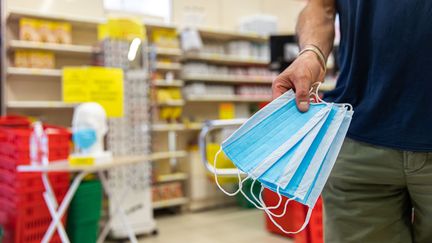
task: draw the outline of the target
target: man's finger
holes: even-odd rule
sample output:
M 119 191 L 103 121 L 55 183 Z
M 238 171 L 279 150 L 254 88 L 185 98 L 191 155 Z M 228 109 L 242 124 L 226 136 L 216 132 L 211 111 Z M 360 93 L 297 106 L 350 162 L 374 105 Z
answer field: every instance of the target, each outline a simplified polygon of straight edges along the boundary
M 297 79 L 294 83 L 296 96 L 296 101 L 298 109 L 302 112 L 304 112 L 308 111 L 309 107 L 310 99 L 309 95 L 310 85 L 310 81 L 306 80 Z
M 291 82 L 280 76 L 279 76 L 273 81 L 272 86 L 272 98 L 275 99 L 277 98 L 287 91 L 292 88 L 292 86 Z

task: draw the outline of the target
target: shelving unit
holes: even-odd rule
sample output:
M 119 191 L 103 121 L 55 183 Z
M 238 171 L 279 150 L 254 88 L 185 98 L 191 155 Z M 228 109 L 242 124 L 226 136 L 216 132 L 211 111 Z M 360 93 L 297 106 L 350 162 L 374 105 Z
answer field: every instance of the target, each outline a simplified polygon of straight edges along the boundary
M 189 176 L 185 173 L 172 173 L 174 174 L 159 175 L 156 180 L 157 183 L 162 183 L 176 181 L 182 181 L 187 179 L 188 177 Z
M 79 45 L 63 44 L 49 43 L 37 42 L 17 40 L 11 40 L 9 43 L 9 50 L 37 50 L 52 51 L 56 53 L 62 53 L 70 55 L 80 54 L 83 55 L 91 55 L 98 52 L 98 48 L 88 45 Z
M 181 198 L 178 198 L 169 200 L 165 200 L 156 202 L 153 202 L 153 209 L 159 209 L 171 207 L 184 205 L 188 203 L 189 201 L 189 199 L 185 197 Z
M 175 158 L 182 158 L 187 156 L 187 152 L 185 151 L 176 151 L 174 152 L 156 152 L 152 154 L 153 156 L 153 161 L 163 160 Z
M 170 71 L 180 71 L 181 69 L 181 65 L 177 63 L 164 63 L 160 62 L 156 64 L 156 68 L 157 70 Z
M 8 76 L 16 75 L 17 76 L 32 76 L 51 77 L 57 77 L 57 78 L 61 77 L 62 73 L 63 72 L 59 69 L 49 69 L 29 68 L 24 68 L 8 67 L 6 72 Z
M 170 100 L 163 102 L 159 102 L 158 105 L 161 106 L 183 106 L 185 105 L 185 101 L 183 100 Z
M 160 87 L 182 87 L 184 84 L 185 83 L 181 80 L 173 80 L 169 81 L 163 80 L 154 80 L 153 83 L 155 86 Z
M 268 64 L 268 60 L 262 60 L 251 58 L 242 58 L 234 56 L 226 55 L 213 54 L 203 53 L 186 53 L 183 57 L 184 62 L 185 61 L 201 61 L 214 64 L 223 65 L 244 65 L 263 66 L 267 66 Z
M 252 102 L 267 102 L 271 101 L 271 98 L 255 97 L 244 97 L 236 95 L 190 95 L 186 98 L 188 102 L 247 102 L 245 103 Z
M 268 40 L 268 36 L 264 36 L 253 33 L 244 33 L 227 31 L 223 31 L 214 29 L 206 28 L 199 28 L 198 30 L 200 34 L 203 38 L 205 38 L 223 41 L 236 40 L 243 40 L 255 42 L 266 43 Z
M 153 124 L 152 127 L 152 131 L 155 132 L 160 132 L 179 131 L 192 131 L 201 130 L 202 126 L 202 124 L 200 123 L 191 123 L 187 124 Z
M 97 28 L 98 24 L 105 22 L 105 19 L 95 18 L 86 18 L 68 15 L 44 14 L 36 11 L 18 10 L 11 9 L 8 14 L 6 22 L 5 44 L 7 60 L 4 67 L 6 79 L 3 82 L 4 89 L 3 104 L 2 110 L 8 113 L 27 115 L 43 119 L 44 121 L 64 126 L 70 126 L 73 110 L 76 104 L 67 104 L 62 102 L 61 87 L 62 68 L 65 66 L 88 65 L 92 63 L 93 55 L 100 51 L 95 45 L 97 42 Z M 68 22 L 71 26 L 71 32 L 72 40 L 71 44 L 48 43 L 23 40 L 19 39 L 19 18 L 29 18 L 42 20 Z M 55 60 L 55 68 L 51 69 L 20 67 L 15 67 L 13 59 L 15 52 L 20 50 L 33 51 L 41 51 L 53 53 Z
M 156 54 L 160 56 L 176 57 L 180 57 L 182 56 L 182 52 L 181 49 L 173 48 L 169 48 L 157 47 L 156 50 Z
M 61 101 L 10 101 L 7 103 L 7 107 L 11 109 L 69 109 L 73 108 L 79 104 L 67 103 L 65 103 Z
M 226 83 L 237 84 L 241 83 L 262 84 L 270 84 L 272 83 L 272 79 L 268 77 L 252 77 L 229 75 L 184 75 L 186 76 L 182 76 L 183 80 L 188 81 L 206 82 L 213 83 Z

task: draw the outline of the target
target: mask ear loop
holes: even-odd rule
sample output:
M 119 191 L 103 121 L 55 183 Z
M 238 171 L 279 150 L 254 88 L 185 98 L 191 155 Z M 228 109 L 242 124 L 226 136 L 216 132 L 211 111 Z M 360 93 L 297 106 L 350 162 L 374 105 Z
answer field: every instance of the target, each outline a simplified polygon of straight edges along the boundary
M 282 197 L 280 193 L 279 192 L 279 186 L 277 190 L 278 191 L 279 201 L 277 205 L 273 206 L 266 207 L 266 206 L 261 206 L 263 205 L 262 201 L 261 201 L 257 198 L 253 192 L 253 190 L 256 180 L 254 180 L 251 185 L 250 190 L 250 192 L 253 198 L 257 202 L 261 203 L 259 207 L 256 208 L 263 210 L 264 208 L 265 207 L 268 209 L 275 209 L 279 208 L 282 202 Z M 263 191 L 263 187 L 261 184 L 260 194 L 260 196 Z
M 305 229 L 308 224 L 310 220 L 313 209 L 309 207 L 305 220 L 303 224 L 300 229 L 296 231 L 290 232 L 286 230 L 275 221 L 271 215 L 270 215 L 268 210 L 266 210 L 264 211 L 268 214 L 267 215 L 274 225 L 282 231 L 283 233 L 288 234 L 296 234 L 300 232 Z
M 253 200 L 249 198 L 249 196 L 245 194 L 243 190 L 242 190 L 240 191 L 247 201 L 248 201 L 258 209 L 263 210 L 264 210 L 269 214 L 270 214 L 274 217 L 280 218 L 286 214 L 287 207 L 289 202 L 295 199 L 290 199 L 285 203 L 283 212 L 280 214 L 276 214 L 268 210 L 268 208 L 266 207 L 262 207 L 262 205 L 258 206 L 259 203 L 256 203 L 259 202 L 260 202 L 265 205 L 262 201 L 262 197 L 260 193 L 260 198 L 261 200 L 259 200 L 255 197 L 253 193 L 252 194 L 253 197 L 255 198 L 256 202 L 254 201 Z M 270 209 L 274 209 L 279 208 L 282 202 L 282 198 L 280 192 L 279 193 L 279 188 L 278 186 L 277 193 L 279 197 L 279 201 L 277 205 Z M 256 181 L 255 179 L 253 183 Z M 262 188 L 261 191 L 262 193 Z
M 288 198 L 286 202 L 285 201 L 284 209 L 280 215 L 272 213 L 274 212 L 268 211 L 272 216 L 273 216 L 278 218 L 283 217 L 286 213 L 287 208 L 289 203 L 290 202 L 294 200 L 294 198 Z M 264 207 L 268 209 L 274 209 L 276 208 L 267 207 L 262 197 L 262 194 L 263 190 L 261 190 L 261 192 L 259 196 L 259 200 Z M 281 196 L 279 193 L 278 195 L 280 199 L 281 200 Z M 281 202 L 281 201 L 280 200 L 278 206 Z
M 222 151 L 222 146 L 218 151 L 215 156 L 213 166 L 214 164 L 214 175 L 215 181 L 219 189 L 224 193 L 229 196 L 234 196 L 238 194 L 238 193 L 242 191 L 242 188 L 243 182 L 249 178 L 251 177 L 249 176 L 242 180 L 239 172 L 238 170 L 237 175 L 239 182 L 238 181 L 239 189 L 234 192 L 229 192 L 224 189 L 220 184 L 218 180 L 218 176 L 217 162 L 216 162 L 219 155 Z

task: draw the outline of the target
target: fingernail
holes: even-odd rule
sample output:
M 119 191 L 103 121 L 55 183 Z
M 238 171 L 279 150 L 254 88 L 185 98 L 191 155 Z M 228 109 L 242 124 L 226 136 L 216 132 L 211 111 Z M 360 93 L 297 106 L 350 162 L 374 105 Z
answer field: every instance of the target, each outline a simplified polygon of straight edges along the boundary
M 309 103 L 306 101 L 300 101 L 299 104 L 299 110 L 303 111 L 307 111 L 309 107 Z

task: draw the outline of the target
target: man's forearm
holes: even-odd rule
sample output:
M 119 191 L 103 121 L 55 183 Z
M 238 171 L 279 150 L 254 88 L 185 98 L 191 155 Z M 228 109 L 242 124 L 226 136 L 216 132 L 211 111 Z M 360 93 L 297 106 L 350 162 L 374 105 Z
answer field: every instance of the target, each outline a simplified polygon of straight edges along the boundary
M 334 30 L 335 8 L 333 0 L 310 0 L 308 4 L 302 12 L 300 13 L 297 25 L 297 34 L 299 38 L 299 44 L 302 50 L 307 44 L 312 44 L 318 47 L 322 51 L 326 59 L 331 51 L 333 47 L 334 35 Z

